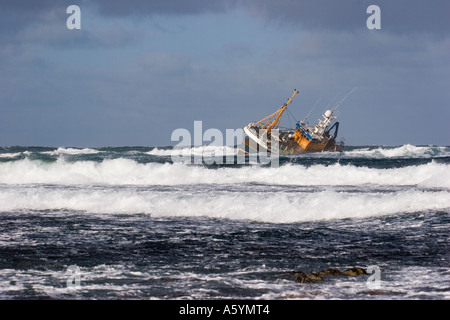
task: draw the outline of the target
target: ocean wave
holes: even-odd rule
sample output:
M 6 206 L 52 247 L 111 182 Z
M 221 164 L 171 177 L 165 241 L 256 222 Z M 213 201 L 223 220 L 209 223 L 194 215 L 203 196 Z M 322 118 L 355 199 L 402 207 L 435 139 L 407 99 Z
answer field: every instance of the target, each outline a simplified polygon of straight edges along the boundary
M 92 188 L 16 187 L 0 191 L 0 211 L 11 212 L 27 210 L 73 212 L 86 212 L 90 214 L 148 214 L 155 218 L 172 217 L 201 217 L 255 221 L 273 223 L 288 223 L 353 218 L 363 218 L 404 213 L 435 211 L 450 210 L 450 195 L 448 191 L 401 190 L 390 192 L 346 192 L 330 189 L 313 192 L 240 192 L 214 191 L 206 192 L 199 188 L 196 192 L 174 191 L 160 191 L 130 188 L 113 189 L 103 188 Z
M 348 147 L 341 153 L 331 152 L 311 153 L 299 155 L 293 155 L 293 157 L 309 157 L 318 158 L 326 156 L 340 158 L 365 158 L 369 159 L 396 158 L 421 158 L 450 157 L 450 148 L 443 146 L 418 146 L 407 144 L 402 146 L 392 147 L 385 146 L 357 147 Z M 211 156 L 221 156 L 236 155 L 239 149 L 238 147 L 224 146 L 196 146 L 198 147 L 172 148 L 155 148 L 147 152 L 149 155 L 164 156 L 187 156 L 202 155 L 206 157 Z
M 254 183 L 272 185 L 299 185 L 303 186 L 332 185 L 415 185 L 430 188 L 450 188 L 450 164 L 432 162 L 422 165 L 385 169 L 361 167 L 336 163 L 332 165 L 318 165 L 306 166 L 295 164 L 288 164 L 273 168 L 260 166 L 224 167 L 213 169 L 202 166 L 166 163 L 139 163 L 130 159 L 118 158 L 100 162 L 88 161 L 81 161 L 71 162 L 60 159 L 54 162 L 44 162 L 35 160 L 25 159 L 10 162 L 0 163 L 0 184 L 49 184 L 72 185 L 179 185 L 192 184 L 227 184 Z
M 53 151 L 46 151 L 42 152 L 43 154 L 56 155 L 66 155 L 64 154 L 71 155 L 75 155 L 92 154 L 96 154 L 100 152 L 99 150 L 88 148 L 84 148 L 80 149 L 76 148 L 66 148 L 60 147 Z
M 0 159 L 8 159 L 21 157 L 28 157 L 39 154 L 53 156 L 57 158 L 59 156 L 77 156 L 97 154 L 103 154 L 106 158 L 111 153 L 125 156 L 135 154 L 146 154 L 150 156 L 170 157 L 173 156 L 199 156 L 210 157 L 233 156 L 237 154 L 239 147 L 206 145 L 200 146 L 178 148 L 166 147 L 135 147 L 101 148 L 85 148 L 61 147 L 57 148 L 37 147 L 0 147 Z M 365 146 L 361 147 L 349 146 L 342 152 L 329 152 L 313 153 L 298 155 L 294 155 L 291 157 L 310 158 L 321 158 L 325 157 L 338 158 L 356 158 L 379 159 L 406 158 L 429 158 L 450 157 L 450 147 L 442 146 L 418 146 L 408 144 L 396 147 L 382 146 Z
M 349 150 L 344 150 L 343 156 L 348 157 L 352 157 L 373 158 L 377 159 L 384 158 L 423 158 L 442 157 L 446 157 L 450 156 L 450 148 L 443 146 L 418 146 L 407 144 L 402 146 L 392 147 L 383 147 L 379 146 L 375 147 L 365 147 L 361 148 L 353 147 Z
M 150 155 L 163 156 L 193 156 L 216 157 L 231 156 L 237 155 L 238 149 L 230 146 L 199 146 L 197 147 L 175 148 L 171 149 L 167 149 L 155 148 L 146 153 Z

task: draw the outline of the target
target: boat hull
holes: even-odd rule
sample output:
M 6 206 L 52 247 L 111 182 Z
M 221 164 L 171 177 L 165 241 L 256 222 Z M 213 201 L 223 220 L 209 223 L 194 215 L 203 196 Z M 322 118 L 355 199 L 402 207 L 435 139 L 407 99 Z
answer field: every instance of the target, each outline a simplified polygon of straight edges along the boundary
M 343 143 L 337 143 L 333 137 L 325 137 L 321 140 L 313 139 L 309 139 L 301 134 L 299 130 L 297 130 L 293 133 L 286 131 L 280 131 L 278 138 L 279 154 L 285 155 L 310 153 L 317 152 L 339 152 L 343 151 L 344 147 Z M 239 154 L 245 154 L 259 152 L 269 153 L 272 151 L 269 145 L 266 144 L 250 132 L 244 128 L 244 132 L 248 135 L 244 139 L 243 144 L 243 148 Z

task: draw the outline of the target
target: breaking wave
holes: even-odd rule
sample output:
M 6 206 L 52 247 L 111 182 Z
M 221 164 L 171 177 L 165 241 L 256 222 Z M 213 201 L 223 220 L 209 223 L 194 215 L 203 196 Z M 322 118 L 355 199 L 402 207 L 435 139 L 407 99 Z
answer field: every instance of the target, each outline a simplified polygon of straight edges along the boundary
M 210 157 L 235 154 L 236 148 L 207 146 L 181 149 L 129 147 L 123 148 L 0 148 L 0 212 L 11 212 L 28 210 L 117 214 L 150 214 L 155 217 L 175 216 L 244 219 L 274 223 L 278 223 L 366 217 L 402 213 L 437 211 L 450 212 L 450 147 L 404 145 L 400 147 L 353 147 L 342 153 L 324 153 L 285 157 L 278 167 L 248 164 L 238 166 L 228 165 L 215 166 L 175 163 L 169 160 L 175 151 L 176 155 L 199 155 Z M 400 162 L 398 166 L 391 165 Z M 369 165 L 376 162 L 376 166 Z
M 390 192 L 346 192 L 330 189 L 313 192 L 253 192 L 213 191 L 202 189 L 180 192 L 180 190 L 154 190 L 129 188 L 118 190 L 89 188 L 85 189 L 57 189 L 49 187 L 33 188 L 15 188 L 0 193 L 0 211 L 36 210 L 45 211 L 72 211 L 104 214 L 149 214 L 156 218 L 169 217 L 202 217 L 247 220 L 276 223 L 285 223 L 352 218 L 363 218 L 401 213 L 411 213 L 425 211 L 450 210 L 450 193 L 446 191 L 437 192 L 421 190 L 398 190 Z
M 344 155 L 348 157 L 355 157 L 378 158 L 402 158 L 406 157 L 413 158 L 420 158 L 443 157 L 450 157 L 450 148 L 442 146 L 416 146 L 408 144 L 403 146 L 395 147 L 369 147 L 357 148 L 344 152 Z
M 0 147 L 0 159 L 9 159 L 29 157 L 32 153 L 36 152 L 52 156 L 105 154 L 117 152 L 123 155 L 141 153 L 149 155 L 167 157 L 181 155 L 225 156 L 236 155 L 238 148 L 229 146 L 216 146 L 210 145 L 208 146 L 186 147 L 182 148 L 162 147 L 125 147 L 111 148 L 107 147 L 103 148 L 67 148 L 61 147 L 57 148 L 43 147 Z M 332 153 L 326 152 L 315 154 L 302 155 L 296 157 L 310 157 L 317 158 L 323 157 L 324 154 L 329 157 L 342 158 L 371 158 L 375 159 L 386 158 L 429 158 L 450 157 L 450 147 L 442 146 L 416 146 L 407 144 L 395 147 L 372 146 L 354 147 L 348 147 L 341 153 Z
M 0 164 L 0 183 L 7 184 L 50 184 L 73 185 L 165 185 L 200 184 L 227 184 L 254 183 L 272 185 L 299 185 L 303 186 L 334 185 L 354 185 L 358 186 L 370 184 L 379 185 L 414 185 L 431 188 L 450 188 L 450 168 L 448 164 L 432 162 L 426 164 L 399 168 L 381 169 L 339 164 L 306 166 L 287 164 L 276 168 L 256 166 L 246 166 L 237 168 L 227 167 L 212 169 L 202 166 L 166 163 L 139 163 L 130 159 L 106 159 L 101 162 L 85 161 L 69 162 L 61 159 L 55 162 L 46 162 L 25 159 Z

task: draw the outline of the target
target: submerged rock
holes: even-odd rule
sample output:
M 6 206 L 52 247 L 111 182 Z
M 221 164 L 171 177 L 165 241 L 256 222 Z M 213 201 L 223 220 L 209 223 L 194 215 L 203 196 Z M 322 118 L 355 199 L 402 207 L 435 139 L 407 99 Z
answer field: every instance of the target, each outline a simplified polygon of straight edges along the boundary
M 334 268 L 329 268 L 331 269 L 322 270 L 318 272 L 317 273 L 317 274 L 322 275 L 340 275 L 343 273 L 339 270 Z
M 312 283 L 325 281 L 324 280 L 323 276 L 350 276 L 367 275 L 367 272 L 363 268 L 357 267 L 352 268 L 342 271 L 335 268 L 330 268 L 325 270 L 321 270 L 317 272 L 311 272 L 307 273 L 302 271 L 292 271 L 291 273 L 296 276 L 296 282 L 301 283 Z
M 316 282 L 323 281 L 323 278 L 318 275 L 314 273 L 307 273 L 300 271 L 295 271 L 297 272 L 292 272 L 297 276 L 296 281 L 296 282 L 303 283 L 312 283 Z
M 359 267 L 353 267 L 355 268 L 348 269 L 342 272 L 342 274 L 350 276 L 367 275 L 367 271 Z

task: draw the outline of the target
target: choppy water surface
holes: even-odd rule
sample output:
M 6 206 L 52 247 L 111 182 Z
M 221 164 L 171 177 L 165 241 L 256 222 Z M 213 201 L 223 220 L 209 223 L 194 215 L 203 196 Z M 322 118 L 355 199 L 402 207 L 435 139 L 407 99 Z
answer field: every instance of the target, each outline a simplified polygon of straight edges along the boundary
M 209 162 L 201 164 L 172 163 L 172 148 L 149 148 L 137 147 L 88 149 L 33 147 L 0 147 L 0 299 L 56 298 L 61 299 L 367 299 L 450 299 L 450 147 L 405 145 L 398 147 L 348 147 L 344 153 L 324 153 L 280 158 L 278 167 L 249 162 L 238 164 L 220 164 Z M 292 271 L 314 272 L 330 268 L 344 270 L 353 267 L 368 268 L 375 265 L 380 273 L 357 276 L 326 276 L 322 282 L 298 283 Z M 201 154 L 206 158 L 235 154 L 232 148 L 199 147 L 176 152 Z

